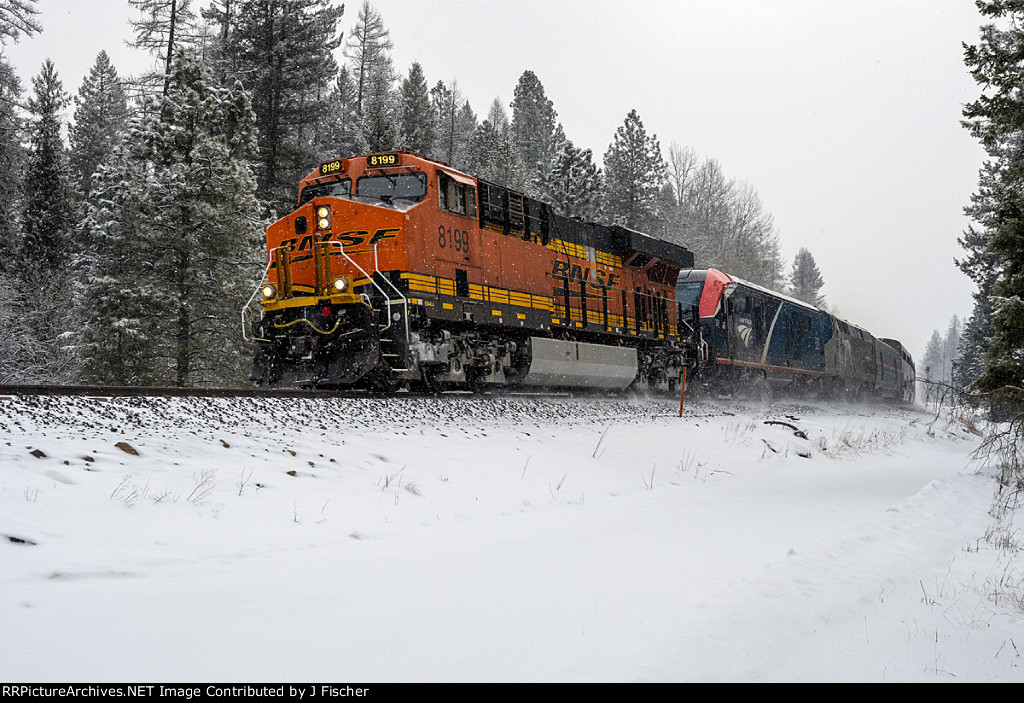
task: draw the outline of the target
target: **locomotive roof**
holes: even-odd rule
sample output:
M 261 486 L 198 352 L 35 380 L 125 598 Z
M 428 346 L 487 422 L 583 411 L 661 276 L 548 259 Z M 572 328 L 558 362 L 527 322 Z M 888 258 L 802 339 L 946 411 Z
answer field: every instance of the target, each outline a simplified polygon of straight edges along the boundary
M 613 243 L 616 249 L 623 252 L 632 251 L 643 253 L 663 261 L 676 264 L 683 268 L 692 266 L 694 255 L 686 247 L 671 243 L 623 226 L 615 226 L 611 228 Z

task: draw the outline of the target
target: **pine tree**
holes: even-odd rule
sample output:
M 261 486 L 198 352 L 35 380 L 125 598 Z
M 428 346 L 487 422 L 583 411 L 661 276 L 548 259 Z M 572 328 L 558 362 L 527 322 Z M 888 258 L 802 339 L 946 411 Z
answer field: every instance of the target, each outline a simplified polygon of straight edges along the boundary
M 958 242 L 967 253 L 966 257 L 955 261 L 962 272 L 973 280 L 977 288 L 973 294 L 974 304 L 971 317 L 965 326 L 964 336 L 959 352 L 959 361 L 954 370 L 954 384 L 961 388 L 971 387 L 984 373 L 986 359 L 991 355 L 993 296 L 1000 266 L 1000 256 L 989 248 L 989 238 L 987 230 L 970 225 Z M 971 196 L 972 204 L 965 208 L 965 213 L 977 222 L 982 222 L 993 216 L 993 202 L 989 196 L 999 179 L 998 166 L 990 159 L 982 167 L 979 179 L 979 192 Z
M 21 35 L 30 36 L 43 30 L 37 18 L 39 10 L 35 8 L 36 0 L 0 0 L 0 42 L 6 45 L 8 40 L 17 42 Z
M 68 259 L 70 253 L 70 234 L 72 226 L 72 213 L 68 167 L 68 158 L 61 134 L 62 121 L 61 113 L 70 101 L 51 61 L 46 60 L 40 74 L 32 79 L 34 94 L 29 98 L 28 107 L 31 114 L 30 144 L 25 173 L 25 203 L 22 218 L 24 239 L 22 249 L 27 265 L 38 268 L 35 274 L 53 272 Z
M 642 231 L 653 229 L 657 226 L 657 205 L 661 198 L 661 190 L 664 180 L 665 166 L 656 136 L 648 137 L 640 118 L 635 110 L 631 110 L 624 122 L 617 130 L 613 141 L 604 157 L 606 214 L 614 223 Z
M 944 377 L 945 362 L 943 348 L 943 339 L 938 330 L 934 330 L 932 335 L 928 342 L 920 364 L 921 368 L 921 374 L 929 381 L 935 383 L 944 383 L 948 380 Z
M 83 378 L 88 381 L 128 384 L 171 384 L 179 386 L 238 383 L 246 374 L 249 357 L 238 332 L 238 314 L 254 282 L 261 258 L 254 245 L 260 230 L 256 184 L 248 158 L 255 153 L 255 119 L 247 93 L 239 83 L 229 88 L 217 88 L 207 68 L 196 57 L 181 52 L 172 63 L 167 95 L 151 97 L 143 115 L 135 118 L 116 149 L 99 171 L 92 202 L 82 228 L 92 247 L 84 267 L 83 304 L 95 313 L 83 327 L 81 350 L 86 361 Z
M 373 68 L 365 83 L 362 107 L 361 124 L 362 141 L 368 151 L 375 152 L 394 150 L 400 141 L 401 111 L 400 96 L 393 90 L 394 74 L 390 58 L 384 57 Z
M 27 322 L 38 349 L 43 350 L 49 366 L 48 381 L 68 381 L 74 359 L 63 338 L 73 321 L 68 312 L 72 307 L 70 268 L 73 256 L 73 204 L 67 152 L 61 135 L 63 110 L 70 101 L 51 61 L 46 60 L 38 77 L 32 78 L 33 92 L 28 101 L 30 116 L 30 143 L 25 166 L 21 245 L 15 255 L 16 275 L 13 284 L 22 302 L 21 313 Z
M 45 350 L 39 349 L 26 313 L 31 297 L 20 290 L 20 275 L 21 239 L 22 171 L 25 155 L 23 143 L 23 122 L 18 110 L 22 93 L 21 81 L 4 56 L 0 53 L 0 274 L 7 283 L 7 295 L 0 297 L 0 326 L 4 331 L 4 342 L 0 347 L 0 383 L 47 381 Z M 34 0 L 0 0 L 0 43 L 17 42 L 22 35 L 30 36 L 41 31 Z
M 128 0 L 129 4 L 140 12 L 141 17 L 131 22 L 135 35 L 133 46 L 147 50 L 154 54 L 159 63 L 159 70 L 143 76 L 141 80 L 144 92 L 160 89 L 166 92 L 171 60 L 176 50 L 182 46 L 191 45 L 196 39 L 195 16 L 191 8 L 191 0 Z
M 431 158 L 451 164 L 454 159 L 457 137 L 458 109 L 463 98 L 456 82 L 453 81 L 451 88 L 442 81 L 438 82 L 430 91 L 430 97 L 434 118 L 436 137 L 434 151 L 429 154 Z
M 366 151 L 363 141 L 361 119 L 356 109 L 355 88 L 347 67 L 341 66 L 332 91 L 326 101 L 323 118 L 316 125 L 316 137 L 314 141 L 314 148 L 320 162 L 336 156 L 342 156 Z
M 958 315 L 953 315 L 947 328 L 946 334 L 943 339 L 943 348 L 944 366 L 943 375 L 952 384 L 954 372 L 959 360 L 959 349 L 963 328 L 962 322 Z
M 488 117 L 474 131 L 470 146 L 468 170 L 476 176 L 519 192 L 524 191 L 526 184 L 525 171 L 514 142 L 514 138 L 507 114 L 499 97 L 492 102 Z
M 820 290 L 824 282 L 813 256 L 806 248 L 801 248 L 795 256 L 790 277 L 790 293 L 793 297 L 812 305 L 819 306 L 823 301 Z
M 259 131 L 258 192 L 274 211 L 287 212 L 294 206 L 296 185 L 320 159 L 317 149 L 318 133 L 317 125 L 325 118 L 323 103 L 339 70 L 331 54 L 342 42 L 336 28 L 344 7 L 334 7 L 331 0 L 240 0 L 236 15 L 237 26 L 229 36 L 231 54 L 237 58 L 239 77 L 251 93 Z
M 553 206 L 556 212 L 565 216 L 581 218 L 590 221 L 596 221 L 602 218 L 603 175 L 601 171 L 593 161 L 593 155 L 590 149 L 579 149 L 563 136 L 560 141 L 561 147 L 554 156 L 546 161 L 546 170 L 539 178 L 536 185 L 537 197 Z
M 351 31 L 344 47 L 344 56 L 350 60 L 356 91 L 357 112 L 362 115 L 364 107 L 364 101 L 368 94 L 374 75 L 379 72 L 382 63 L 387 63 L 390 70 L 390 58 L 389 53 L 392 46 L 389 33 L 378 11 L 371 6 L 368 0 L 363 0 L 358 14 L 356 26 Z
M 981 377 L 984 371 L 984 361 L 990 349 L 991 325 L 991 288 L 982 287 L 975 293 L 975 305 L 971 316 L 965 324 L 956 354 L 957 360 L 953 368 L 953 383 L 958 389 L 969 390 L 976 380 Z
M 0 274 L 10 275 L 9 265 L 16 252 L 20 233 L 22 190 L 22 173 L 25 157 L 25 151 L 22 141 L 24 126 L 18 107 L 22 100 L 22 85 L 12 66 L 0 55 Z
M 445 162 L 454 167 L 465 170 L 472 166 L 472 156 L 471 141 L 478 125 L 477 118 L 468 101 L 463 95 L 455 80 L 449 86 L 440 80 L 430 91 L 431 106 L 435 117 L 436 137 L 433 151 L 428 155 L 433 159 Z
M 537 176 L 545 159 L 550 156 L 557 123 L 557 114 L 553 107 L 552 101 L 546 97 L 543 86 L 537 76 L 531 71 L 527 70 L 521 75 L 514 92 L 514 96 L 511 106 L 513 111 L 511 127 L 519 157 L 531 179 Z
M 976 383 L 980 389 L 994 391 L 1007 387 L 1024 388 L 1024 216 L 1024 100 L 1021 90 L 1024 80 L 1024 5 L 1018 0 L 979 0 L 976 5 L 983 16 L 1004 21 L 999 28 L 994 24 L 982 26 L 979 45 L 965 47 L 965 63 L 982 90 L 981 97 L 964 107 L 965 126 L 986 150 L 989 158 L 980 174 L 978 191 L 967 211 L 980 226 L 984 234 L 978 249 L 993 255 L 995 276 L 992 283 L 991 344 L 984 371 Z M 1017 390 L 1019 404 L 1024 392 Z
M 455 145 L 451 164 L 455 167 L 466 171 L 470 170 L 471 158 L 471 141 L 478 125 L 478 119 L 467 98 L 456 113 L 454 130 L 455 138 Z
M 126 94 L 117 72 L 105 51 L 101 51 L 89 73 L 84 79 L 75 101 L 74 124 L 69 127 L 70 159 L 73 170 L 77 178 L 80 192 L 87 198 L 91 190 L 91 178 L 119 141 L 129 114 Z
M 433 149 L 435 138 L 435 121 L 431 106 L 429 91 L 422 68 L 418 62 L 414 62 L 401 86 L 401 147 L 422 154 L 427 154 Z
M 239 64 L 235 45 L 232 41 L 232 34 L 237 24 L 237 15 L 239 0 L 211 0 L 209 6 L 202 10 L 201 14 L 204 24 L 200 29 L 203 45 L 203 56 L 218 84 L 224 85 L 234 81 L 239 72 Z
M 921 364 L 920 375 L 925 376 L 933 383 L 949 384 L 954 382 L 954 371 L 957 365 L 958 351 L 962 328 L 961 322 L 958 316 L 954 314 L 949 323 L 945 335 L 940 334 L 939 330 L 934 330 L 926 348 Z M 928 369 L 927 375 L 924 369 Z

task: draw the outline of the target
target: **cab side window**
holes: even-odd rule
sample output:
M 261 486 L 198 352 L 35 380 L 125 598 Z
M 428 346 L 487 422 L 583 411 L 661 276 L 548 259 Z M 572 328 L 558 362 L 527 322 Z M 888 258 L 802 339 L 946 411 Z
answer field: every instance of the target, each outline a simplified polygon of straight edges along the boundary
M 438 173 L 438 185 L 440 204 L 440 209 L 475 218 L 477 213 L 476 202 L 476 189 L 456 181 L 445 174 Z

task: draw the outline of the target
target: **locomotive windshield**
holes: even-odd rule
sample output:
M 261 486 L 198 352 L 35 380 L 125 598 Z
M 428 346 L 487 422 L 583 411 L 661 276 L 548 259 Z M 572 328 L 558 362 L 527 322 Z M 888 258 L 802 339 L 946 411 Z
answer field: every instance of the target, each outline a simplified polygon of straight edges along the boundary
M 427 193 L 427 178 L 425 173 L 421 172 L 413 173 L 387 174 L 359 178 L 356 183 L 356 197 L 365 201 L 374 201 L 374 205 L 382 203 L 402 210 L 423 199 Z M 399 204 L 393 201 L 404 201 Z
M 351 179 L 342 179 L 342 180 L 316 184 L 308 186 L 301 191 L 299 205 L 302 205 L 314 198 L 329 196 L 344 198 L 348 199 L 351 198 Z
M 704 285 L 704 281 L 692 281 L 678 284 L 676 288 L 676 303 L 685 307 L 683 308 L 688 308 L 699 303 L 700 296 Z

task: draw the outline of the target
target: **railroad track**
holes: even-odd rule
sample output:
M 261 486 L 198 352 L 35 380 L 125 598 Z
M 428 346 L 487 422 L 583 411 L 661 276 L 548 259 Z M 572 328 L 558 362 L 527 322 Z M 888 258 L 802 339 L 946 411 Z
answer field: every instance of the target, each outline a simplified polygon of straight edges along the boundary
M 405 392 L 387 393 L 364 390 L 273 389 L 243 388 L 130 387 L 108 386 L 50 385 L 0 385 L 0 399 L 24 396 L 75 396 L 104 398 L 127 397 L 269 398 L 432 398 L 437 394 L 422 392 Z M 487 391 L 486 394 L 496 394 L 508 397 L 568 397 L 572 395 L 587 395 L 586 390 L 572 394 L 564 392 L 511 391 L 503 389 L 499 391 Z M 472 393 L 465 391 L 455 391 L 439 394 L 446 396 L 474 397 Z
M 152 397 L 267 398 L 362 398 L 387 397 L 383 394 L 366 391 L 347 391 L 304 389 L 213 388 L 155 387 L 84 386 L 70 385 L 0 385 L 0 398 L 20 396 L 79 396 L 108 398 L 121 397 Z M 405 397 L 429 397 L 430 394 L 402 393 Z

